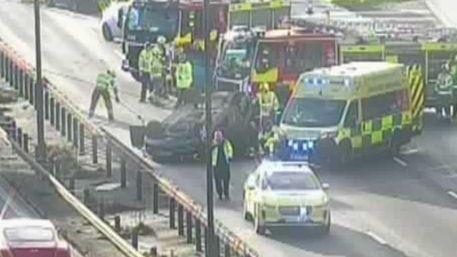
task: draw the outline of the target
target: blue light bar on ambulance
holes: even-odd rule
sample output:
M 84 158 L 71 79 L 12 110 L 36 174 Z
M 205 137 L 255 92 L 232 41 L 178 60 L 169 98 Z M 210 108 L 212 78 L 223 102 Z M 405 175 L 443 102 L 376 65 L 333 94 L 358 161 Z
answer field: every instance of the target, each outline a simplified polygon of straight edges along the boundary
M 350 79 L 347 78 L 343 79 L 338 79 L 336 78 L 330 79 L 318 77 L 309 77 L 305 79 L 305 86 L 314 87 L 323 87 L 331 85 L 338 85 L 347 87 L 351 87 L 351 83 Z

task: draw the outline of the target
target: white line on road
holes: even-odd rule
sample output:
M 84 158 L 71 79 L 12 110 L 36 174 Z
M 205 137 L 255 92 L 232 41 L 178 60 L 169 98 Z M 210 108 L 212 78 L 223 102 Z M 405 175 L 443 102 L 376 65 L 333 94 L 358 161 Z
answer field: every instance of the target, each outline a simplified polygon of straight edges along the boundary
M 397 157 L 393 157 L 393 160 L 402 166 L 406 167 L 407 166 L 409 165 L 404 161 L 401 159 Z
M 454 198 L 457 199 L 457 193 L 456 193 L 452 191 L 448 191 L 447 193 Z
M 386 245 L 387 243 L 386 241 L 379 236 L 373 232 L 368 230 L 366 233 L 368 235 L 372 238 L 379 243 L 383 245 Z
M 419 152 L 419 149 L 415 148 L 410 148 L 412 149 L 406 149 L 408 150 L 401 151 L 401 155 L 410 155 L 415 154 Z
M 114 53 L 119 57 L 122 59 L 124 58 L 124 55 L 118 50 L 114 50 Z

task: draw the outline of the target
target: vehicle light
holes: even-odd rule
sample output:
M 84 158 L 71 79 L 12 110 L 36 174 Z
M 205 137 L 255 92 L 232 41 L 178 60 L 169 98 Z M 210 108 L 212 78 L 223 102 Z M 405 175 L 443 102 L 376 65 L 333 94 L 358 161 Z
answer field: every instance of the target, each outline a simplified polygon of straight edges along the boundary
M 313 141 L 309 141 L 307 142 L 308 146 L 309 149 L 313 149 L 314 147 L 314 142 Z
M 303 150 L 306 151 L 308 150 L 308 143 L 306 142 L 304 142 L 302 146 Z
M 292 147 L 293 145 L 293 140 L 288 140 L 287 144 L 288 144 L 289 147 Z
M 298 143 L 294 143 L 293 146 L 293 150 L 298 151 L 298 147 L 299 149 L 298 145 L 299 147 Z

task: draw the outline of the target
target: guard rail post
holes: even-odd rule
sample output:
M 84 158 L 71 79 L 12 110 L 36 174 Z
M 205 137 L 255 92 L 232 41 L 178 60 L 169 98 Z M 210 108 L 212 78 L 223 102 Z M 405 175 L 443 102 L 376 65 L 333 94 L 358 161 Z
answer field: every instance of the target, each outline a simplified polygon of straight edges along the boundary
M 126 160 L 125 156 L 123 156 L 121 157 L 120 174 L 121 172 L 120 177 L 121 188 L 126 188 L 127 184 L 126 182 L 127 178 L 126 173 Z
M 119 233 L 121 230 L 121 217 L 118 215 L 117 214 L 114 218 L 114 223 L 115 231 Z
M 24 96 L 23 95 L 23 76 L 24 72 L 22 68 L 20 70 L 19 68 L 18 75 L 18 92 L 20 97 Z
M 57 100 L 56 102 L 55 107 L 55 127 L 57 131 L 60 131 L 60 116 L 61 118 L 60 109 L 60 104 Z
M 50 113 L 49 112 L 50 116 L 50 123 L 53 127 L 55 124 L 55 101 L 54 97 L 50 97 L 49 105 Z
M 66 111 L 65 107 L 62 107 L 61 110 L 61 136 L 64 137 L 66 136 Z
M 29 92 L 30 92 L 28 88 L 28 86 L 30 82 L 30 74 L 28 73 L 26 73 L 24 80 L 24 98 L 27 100 L 29 100 Z
M 77 117 L 73 118 L 73 123 L 72 121 L 73 127 L 72 129 L 73 133 L 73 146 L 76 150 L 77 152 L 78 148 L 78 132 L 79 122 L 77 118 L 75 118 Z
M 12 61 L 11 66 L 12 73 L 11 76 L 10 86 L 14 88 L 15 89 L 17 89 L 16 79 L 17 73 L 17 67 L 14 61 Z
M 85 153 L 85 131 L 84 124 L 81 123 L 79 126 L 79 153 L 80 155 L 84 155 Z
M 202 248 L 201 233 L 201 221 L 198 219 L 196 219 L 195 222 L 195 233 L 196 251 L 198 252 L 202 252 Z
M 153 188 L 153 212 L 154 214 L 158 214 L 159 206 L 159 187 L 157 183 L 155 182 L 154 181 Z
M 138 172 L 137 170 L 136 185 L 136 191 L 137 199 L 138 201 L 142 201 L 142 196 L 143 192 L 142 185 L 142 176 L 143 174 L 141 170 L 139 170 Z
M 106 148 L 105 146 L 106 154 L 106 175 L 107 177 L 111 177 L 112 175 L 112 144 L 110 140 L 109 139 L 106 143 Z
M 83 193 L 83 201 L 84 205 L 88 205 L 89 201 L 89 190 L 88 188 L 84 188 Z
M 10 60 L 9 56 L 7 56 L 6 61 L 6 74 L 5 78 L 7 82 L 10 82 Z
M 12 81 L 12 62 L 11 58 L 8 58 L 8 73 L 7 80 L 10 84 L 11 87 L 12 85 L 11 86 Z
M 186 211 L 186 242 L 190 244 L 191 242 L 192 244 L 192 216 L 190 212 L 191 211 Z
M 10 138 L 14 141 L 16 141 L 16 135 L 17 131 L 16 128 L 16 124 L 15 120 L 12 120 L 10 124 L 10 127 L 8 131 L 9 135 Z
M 224 249 L 224 257 L 231 257 L 231 251 L 230 246 L 229 244 L 225 244 Z
M 72 194 L 75 194 L 75 180 L 72 176 L 69 180 L 69 189 Z
M 34 96 L 35 98 L 35 93 L 34 88 L 35 90 L 35 85 L 34 78 L 30 78 L 29 83 L 29 103 L 35 107 L 35 101 Z
M 220 256 L 220 240 L 219 236 L 215 235 L 214 239 L 215 241 L 215 252 L 216 256 Z
M 175 208 L 176 208 L 175 204 L 175 200 L 174 198 L 170 198 L 169 205 L 169 220 L 170 224 L 169 224 L 171 229 L 175 229 L 176 228 L 175 223 Z
M 178 232 L 179 236 L 184 236 L 184 219 L 183 208 L 182 204 L 178 204 Z
M 23 136 L 22 134 L 23 132 L 21 127 L 18 127 L 17 130 L 17 140 L 18 144 L 22 149 L 23 144 L 22 143 Z
M 49 92 L 46 88 L 44 91 L 44 116 L 45 120 L 49 120 L 50 116 L 50 107 L 49 109 L 50 101 Z
M 0 76 L 3 77 L 4 77 L 4 52 L 0 50 Z
M 68 142 L 72 142 L 72 137 L 73 133 L 72 132 L 72 122 L 73 120 L 71 112 L 69 112 L 67 116 L 67 140 Z
M 23 133 L 23 148 L 26 153 L 29 153 L 29 137 L 27 133 Z
M 138 249 L 138 230 L 136 229 L 134 229 L 132 233 L 132 246 L 136 249 Z
M 104 199 L 101 199 L 98 205 L 98 217 L 103 220 L 105 216 L 105 212 Z
M 98 140 L 96 135 L 93 135 L 92 138 L 92 162 L 93 164 L 97 164 L 98 162 Z

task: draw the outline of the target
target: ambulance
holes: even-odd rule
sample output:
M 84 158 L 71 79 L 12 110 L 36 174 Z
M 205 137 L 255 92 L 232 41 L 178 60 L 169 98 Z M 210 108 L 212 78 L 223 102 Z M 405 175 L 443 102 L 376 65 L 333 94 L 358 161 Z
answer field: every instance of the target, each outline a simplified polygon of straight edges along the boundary
M 346 163 L 355 156 L 368 154 L 384 148 L 397 153 L 401 145 L 408 143 L 413 136 L 421 132 L 422 128 L 422 118 L 423 102 L 416 99 L 424 97 L 423 85 L 408 80 L 408 72 L 402 64 L 382 62 L 353 62 L 337 66 L 317 69 L 303 74 L 299 77 L 293 94 L 289 100 L 280 123 L 280 127 L 287 136 L 287 143 L 295 152 L 306 154 L 313 152 L 319 161 L 342 164 Z

